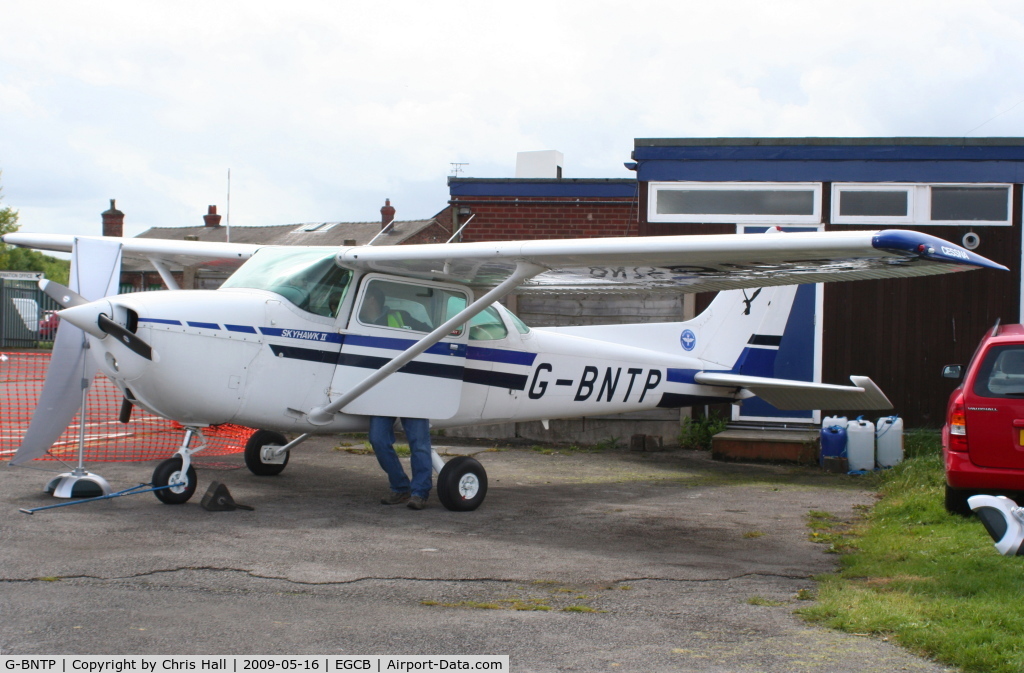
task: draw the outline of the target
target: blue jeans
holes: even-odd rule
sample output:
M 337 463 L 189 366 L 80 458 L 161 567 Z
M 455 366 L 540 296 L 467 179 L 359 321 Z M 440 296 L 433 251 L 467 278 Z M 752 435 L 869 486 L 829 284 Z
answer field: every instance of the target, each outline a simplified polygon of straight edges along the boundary
M 369 440 L 381 467 L 388 475 L 390 488 L 393 492 L 402 493 L 409 492 L 413 495 L 427 499 L 432 486 L 432 461 L 428 419 L 410 418 L 401 418 L 402 426 L 410 444 L 412 477 L 411 483 L 405 472 L 393 445 L 395 440 L 394 429 L 395 417 L 385 417 L 375 416 L 370 418 Z

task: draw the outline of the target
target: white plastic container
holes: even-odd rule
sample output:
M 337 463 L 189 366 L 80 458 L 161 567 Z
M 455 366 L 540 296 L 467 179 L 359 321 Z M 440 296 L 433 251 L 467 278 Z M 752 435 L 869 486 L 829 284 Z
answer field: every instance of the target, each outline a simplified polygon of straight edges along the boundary
M 875 431 L 876 451 L 876 465 L 881 468 L 890 468 L 902 462 L 904 456 L 903 419 L 896 416 L 878 418 Z
M 849 422 L 847 426 L 847 449 L 848 467 L 850 471 L 862 471 L 869 472 L 874 470 L 875 464 L 875 428 L 874 423 L 859 418 Z
M 822 419 L 821 427 L 824 428 L 835 426 L 846 428 L 848 424 L 848 420 L 847 417 L 839 416 L 827 416 Z

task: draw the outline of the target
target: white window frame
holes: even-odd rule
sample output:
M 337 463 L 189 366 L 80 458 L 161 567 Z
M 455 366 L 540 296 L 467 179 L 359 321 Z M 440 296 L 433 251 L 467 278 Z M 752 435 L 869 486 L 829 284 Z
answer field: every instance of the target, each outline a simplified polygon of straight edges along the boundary
M 1012 205 L 1013 185 L 1009 183 L 833 183 L 831 195 L 831 223 L 838 225 L 868 225 L 903 224 L 937 226 L 1012 226 Z M 931 220 L 932 187 L 1001 188 L 1007 189 L 1007 220 Z M 839 216 L 841 193 L 845 191 L 902 191 L 908 193 L 908 215 L 904 217 L 894 216 Z
M 836 224 L 911 224 L 915 222 L 914 214 L 917 200 L 914 191 L 915 185 L 898 183 L 833 183 L 831 195 L 831 223 Z M 842 192 L 866 192 L 897 192 L 907 194 L 907 216 L 840 216 L 840 201 Z
M 770 223 L 801 224 L 821 224 L 822 182 L 707 182 L 663 181 L 649 183 L 648 192 L 648 222 L 690 223 L 728 223 L 747 224 Z M 718 191 L 813 191 L 813 213 L 808 215 L 761 215 L 739 214 L 691 214 L 657 213 L 658 192 L 663 191 Z

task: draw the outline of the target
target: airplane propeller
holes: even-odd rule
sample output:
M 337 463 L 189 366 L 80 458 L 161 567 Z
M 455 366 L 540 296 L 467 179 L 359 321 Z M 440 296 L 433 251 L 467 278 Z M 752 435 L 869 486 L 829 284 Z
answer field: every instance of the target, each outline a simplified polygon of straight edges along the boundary
M 98 367 L 89 354 L 81 326 L 69 321 L 57 331 L 49 366 L 37 406 L 23 440 L 10 464 L 19 465 L 44 455 L 64 431 L 81 407 L 85 398 L 84 394 L 97 371 Z M 93 299 L 97 299 L 117 293 L 121 262 L 121 245 L 111 241 L 76 239 L 72 252 L 71 283 L 75 289 L 70 289 L 52 281 L 42 281 L 39 287 L 65 309 L 61 313 L 79 310 Z M 71 488 L 67 494 L 59 497 L 69 497 L 75 489 Z M 83 471 L 73 477 L 88 475 Z
M 132 351 L 146 359 L 152 361 L 153 357 L 152 347 L 141 338 L 118 323 L 112 320 L 104 314 L 100 313 L 97 319 L 97 324 L 102 331 L 112 336 L 122 342 Z

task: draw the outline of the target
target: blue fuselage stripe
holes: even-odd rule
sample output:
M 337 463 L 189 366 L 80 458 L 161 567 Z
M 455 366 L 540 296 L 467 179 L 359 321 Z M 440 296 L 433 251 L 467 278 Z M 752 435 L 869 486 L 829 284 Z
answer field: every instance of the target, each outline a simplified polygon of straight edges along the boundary
M 466 355 L 467 359 L 528 366 L 532 366 L 537 356 L 535 353 L 499 349 L 476 346 L 468 346 Z
M 180 326 L 182 323 L 178 320 L 165 319 L 151 318 L 141 318 L 140 316 L 139 321 L 141 323 L 152 323 L 161 324 L 176 325 Z

